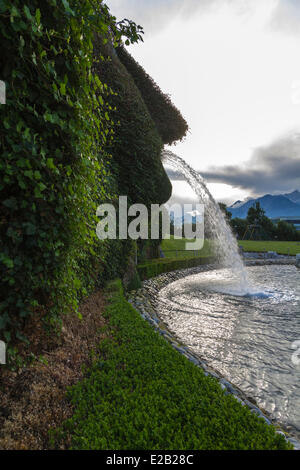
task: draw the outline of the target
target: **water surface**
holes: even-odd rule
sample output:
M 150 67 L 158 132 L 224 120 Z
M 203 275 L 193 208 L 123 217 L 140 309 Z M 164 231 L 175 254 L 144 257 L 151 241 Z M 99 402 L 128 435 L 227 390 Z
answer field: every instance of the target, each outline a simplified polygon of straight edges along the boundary
M 158 300 L 158 309 L 160 316 L 181 341 L 201 357 L 206 360 L 208 364 L 251 397 L 255 398 L 259 406 L 268 411 L 274 417 L 287 426 L 291 426 L 300 431 L 300 365 L 293 364 L 292 355 L 296 352 L 292 345 L 294 341 L 300 340 L 300 271 L 293 266 L 262 266 L 248 268 L 251 287 L 247 293 L 239 291 L 238 279 L 232 277 L 229 270 L 216 270 L 189 276 L 174 282 L 161 290 Z

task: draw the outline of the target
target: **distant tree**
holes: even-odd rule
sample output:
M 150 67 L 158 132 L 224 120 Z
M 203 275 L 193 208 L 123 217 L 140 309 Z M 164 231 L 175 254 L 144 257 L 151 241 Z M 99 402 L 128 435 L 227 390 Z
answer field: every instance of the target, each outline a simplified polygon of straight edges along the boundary
M 259 239 L 264 240 L 272 240 L 275 238 L 276 234 L 276 227 L 274 223 L 273 223 L 271 219 L 264 215 L 261 219 L 260 222 L 260 227 L 258 227 L 257 232 Z
M 174 221 L 170 216 L 170 235 L 174 235 L 175 229 Z
M 271 240 L 274 238 L 276 229 L 272 221 L 265 215 L 265 211 L 261 207 L 259 202 L 256 202 L 253 206 L 249 208 L 246 220 L 248 225 L 248 229 L 247 236 L 251 236 L 252 239 L 261 240 Z
M 300 240 L 300 234 L 296 229 L 293 224 L 287 222 L 282 220 L 278 222 L 276 230 L 277 239 L 283 241 L 295 241 Z
M 248 225 L 247 219 L 235 218 L 231 220 L 230 224 L 234 233 L 237 237 L 239 239 L 243 239 L 244 235 L 246 232 Z
M 227 208 L 226 204 L 222 203 L 219 203 L 219 206 L 221 210 L 224 214 L 226 218 L 227 222 L 231 222 L 230 221 L 232 217 L 231 211 L 230 213 L 227 209 Z
M 257 240 L 271 240 L 292 241 L 296 241 L 300 240 L 300 232 L 297 231 L 293 224 L 283 221 L 279 221 L 277 225 L 274 224 L 271 219 L 266 216 L 258 201 L 254 206 L 250 207 L 246 219 L 235 218 L 230 220 L 230 224 L 238 239 L 244 239 L 242 238 Z
M 265 212 L 261 207 L 259 202 L 257 201 L 254 206 L 250 207 L 247 214 L 247 219 L 246 217 L 248 224 L 258 225 L 263 223 L 263 219 L 265 216 Z

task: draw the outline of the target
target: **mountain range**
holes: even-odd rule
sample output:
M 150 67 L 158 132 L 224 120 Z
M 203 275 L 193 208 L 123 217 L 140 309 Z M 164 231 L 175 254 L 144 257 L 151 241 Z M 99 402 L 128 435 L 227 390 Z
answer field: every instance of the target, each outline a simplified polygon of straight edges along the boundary
M 237 201 L 226 209 L 231 213 L 233 218 L 246 218 L 249 208 L 255 205 L 256 202 L 259 202 L 261 207 L 265 212 L 267 217 L 271 218 L 288 217 L 300 217 L 300 192 L 296 190 L 290 193 L 275 195 L 268 194 L 257 198 L 248 198 L 243 201 Z
M 196 222 L 200 223 L 203 219 L 201 213 L 196 210 L 188 212 L 187 212 L 180 216 L 175 216 L 174 212 L 170 211 L 170 218 L 173 222 L 174 226 L 182 226 L 184 223 L 189 224 L 195 224 Z

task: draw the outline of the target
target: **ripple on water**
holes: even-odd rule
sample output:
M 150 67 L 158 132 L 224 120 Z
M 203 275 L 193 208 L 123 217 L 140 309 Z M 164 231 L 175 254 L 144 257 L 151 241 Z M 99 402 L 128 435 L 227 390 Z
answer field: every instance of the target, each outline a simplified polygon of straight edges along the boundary
M 236 287 L 237 281 L 228 270 L 209 271 L 181 279 L 170 284 L 160 291 L 158 302 L 158 309 L 160 316 L 181 341 L 206 360 L 211 367 L 218 371 L 247 394 L 256 399 L 257 403 L 275 418 L 283 423 L 294 427 L 300 432 L 300 389 L 299 385 L 300 366 L 293 363 L 292 356 L 295 351 L 292 343 L 300 339 L 300 271 L 293 266 L 261 266 L 248 268 L 251 285 L 249 292 L 240 292 Z

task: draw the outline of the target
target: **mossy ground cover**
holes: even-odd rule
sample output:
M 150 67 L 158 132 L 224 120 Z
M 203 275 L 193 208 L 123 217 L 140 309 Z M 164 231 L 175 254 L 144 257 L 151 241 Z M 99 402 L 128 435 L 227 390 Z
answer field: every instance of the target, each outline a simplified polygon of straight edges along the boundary
M 273 427 L 267 426 L 265 422 L 254 415 L 231 396 L 226 396 L 215 379 L 205 376 L 203 372 L 176 351 L 144 321 L 136 311 L 126 300 L 122 291 L 121 283 L 118 281 L 110 284 L 108 292 L 109 304 L 105 313 L 108 323 L 106 333 L 107 339 L 102 341 L 100 347 L 100 355 L 84 379 L 69 390 L 69 397 L 74 407 L 73 417 L 64 423 L 63 427 L 52 435 L 52 446 L 61 446 L 63 442 L 70 442 L 71 449 L 126 450 L 245 449 L 288 449 L 289 446 L 281 435 L 277 435 Z
M 253 252 L 276 251 L 278 254 L 295 255 L 300 252 L 300 242 L 290 241 L 261 241 L 243 240 L 238 242 L 240 246 L 242 246 L 245 251 Z

